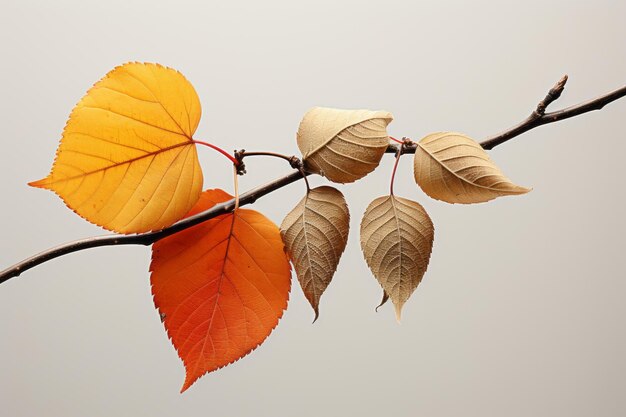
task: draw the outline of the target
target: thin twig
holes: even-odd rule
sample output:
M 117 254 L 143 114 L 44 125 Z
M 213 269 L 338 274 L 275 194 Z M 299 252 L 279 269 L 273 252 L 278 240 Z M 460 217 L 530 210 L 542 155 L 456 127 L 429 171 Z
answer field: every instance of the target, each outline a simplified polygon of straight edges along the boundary
M 162 230 L 134 235 L 109 235 L 88 238 L 64 244 L 40 253 L 24 260 L 0 272 L 0 284 L 12 278 L 18 276 L 25 271 L 50 260 L 73 252 L 101 246 L 130 245 L 149 245 L 159 240 L 218 216 L 233 211 L 236 201 L 233 199 L 217 205 L 208 210 L 182 220 Z M 557 111 L 545 113 L 546 107 L 560 96 L 568 77 L 563 77 L 540 103 L 530 116 L 519 124 L 480 143 L 484 149 L 489 150 L 523 133 L 536 127 L 573 117 L 588 112 L 601 109 L 607 104 L 626 96 L 626 86 L 591 100 Z M 260 198 L 272 192 L 310 175 L 310 173 L 304 171 L 300 165 L 298 170 L 240 195 L 239 206 L 251 204 Z M 416 144 L 404 146 L 402 153 L 415 153 Z M 400 151 L 400 146 L 390 144 L 386 152 L 395 154 Z M 245 169 L 242 162 L 240 169 Z
M 235 152 L 237 160 L 242 160 L 246 157 L 257 156 L 266 156 L 283 159 L 290 163 L 293 169 L 297 169 L 300 159 L 294 155 L 290 156 L 278 153 L 272 152 L 260 151 L 250 152 L 243 150 Z
M 564 76 L 550 91 L 546 97 L 537 107 L 530 116 L 519 124 L 509 129 L 483 141 L 481 145 L 484 149 L 489 150 L 529 130 L 542 125 L 563 120 L 588 112 L 601 109 L 606 105 L 626 95 L 626 86 L 591 100 L 557 111 L 545 113 L 546 107 L 552 102 L 558 98 L 563 90 L 568 76 Z
M 234 150 L 234 159 L 236 160 L 237 174 L 239 175 L 243 175 L 247 172 L 243 160 L 245 157 L 258 156 L 265 156 L 283 159 L 289 162 L 290 166 L 295 169 L 302 169 L 302 164 L 301 159 L 294 155 L 290 156 L 278 153 L 272 152 L 261 151 L 249 152 L 243 149 L 239 150 Z

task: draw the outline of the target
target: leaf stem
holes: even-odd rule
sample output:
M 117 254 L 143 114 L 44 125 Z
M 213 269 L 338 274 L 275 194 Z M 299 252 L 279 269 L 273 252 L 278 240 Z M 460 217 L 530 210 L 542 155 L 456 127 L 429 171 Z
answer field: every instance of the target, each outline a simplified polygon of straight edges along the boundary
M 406 145 L 404 141 L 399 143 L 401 143 L 401 145 L 396 154 L 396 157 L 392 172 L 390 184 L 390 195 L 394 195 L 394 188 L 393 190 L 395 180 L 395 176 L 399 162 L 401 156 L 402 156 L 404 149 Z
M 303 169 L 305 168 L 301 165 L 298 169 L 298 170 L 302 176 L 306 185 L 307 191 L 307 195 L 311 190 L 310 185 L 307 176 L 308 175 L 307 172 Z
M 299 169 L 302 165 L 301 159 L 294 155 L 290 156 L 278 153 L 272 152 L 261 151 L 249 152 L 243 149 L 235 152 L 235 157 L 241 164 L 245 157 L 256 156 L 266 156 L 283 159 L 289 162 L 290 166 L 295 169 Z
M 239 161 L 240 165 L 238 172 L 244 171 L 242 172 L 245 173 L 245 166 L 242 160 L 246 157 L 253 156 L 267 156 L 282 159 L 287 161 L 293 169 L 297 169 L 301 174 L 305 182 L 307 189 L 307 194 L 310 190 L 310 186 L 304 166 L 300 158 L 294 155 L 290 156 L 278 153 L 262 151 L 248 152 L 243 149 L 239 151 L 235 151 L 235 158 Z
M 195 139 L 191 141 L 195 144 L 203 145 L 217 151 L 226 157 L 232 162 L 235 167 L 239 167 L 240 163 L 240 161 L 233 156 L 229 154 L 229 153 L 217 146 L 207 142 L 196 140 Z
M 238 172 L 238 168 L 235 166 L 233 166 L 234 184 L 235 204 L 233 211 L 234 213 L 239 207 L 239 193 Z

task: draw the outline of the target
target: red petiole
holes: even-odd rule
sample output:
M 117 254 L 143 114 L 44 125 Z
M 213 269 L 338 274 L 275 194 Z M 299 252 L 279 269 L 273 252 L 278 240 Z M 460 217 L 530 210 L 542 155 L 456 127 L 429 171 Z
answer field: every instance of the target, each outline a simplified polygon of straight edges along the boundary
M 195 139 L 191 141 L 195 144 L 203 145 L 215 150 L 222 154 L 226 157 L 232 162 L 235 167 L 239 167 L 240 163 L 236 158 L 217 146 L 207 142 L 199 141 Z
M 401 157 L 404 150 L 405 144 L 404 142 L 401 142 L 402 144 L 397 154 L 392 173 L 390 187 L 390 194 L 393 195 L 394 193 L 393 189 L 395 178 L 395 176 L 400 158 Z

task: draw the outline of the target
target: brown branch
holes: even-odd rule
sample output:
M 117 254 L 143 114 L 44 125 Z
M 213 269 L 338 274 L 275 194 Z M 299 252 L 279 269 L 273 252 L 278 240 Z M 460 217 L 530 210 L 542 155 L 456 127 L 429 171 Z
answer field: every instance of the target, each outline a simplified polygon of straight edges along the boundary
M 37 254 L 18 263 L 0 272 L 0 284 L 11 278 L 19 275 L 23 272 L 49 260 L 74 252 L 91 248 L 103 246 L 128 245 L 150 245 L 159 240 L 218 216 L 233 211 L 235 204 L 235 199 L 218 204 L 207 210 L 182 220 L 162 230 L 133 235 L 107 235 L 87 238 L 64 244 Z M 258 198 L 303 178 L 302 173 L 296 171 L 263 185 L 246 192 L 240 195 L 239 206 L 255 203 Z
M 101 246 L 130 245 L 149 245 L 161 239 L 233 210 L 235 203 L 234 199 L 215 206 L 208 210 L 182 220 L 162 230 L 134 235 L 109 235 L 88 238 L 64 244 L 40 253 L 24 260 L 0 272 L 0 284 L 12 278 L 18 276 L 23 272 L 52 259 L 74 252 Z M 499 134 L 485 140 L 480 144 L 484 149 L 489 150 L 529 130 L 542 125 L 559 121 L 588 112 L 601 109 L 607 104 L 626 96 L 626 86 L 589 101 L 557 111 L 545 113 L 546 108 L 561 95 L 568 77 L 564 76 L 549 92 L 527 119 L 515 126 Z M 254 203 L 259 198 L 299 180 L 309 175 L 296 162 L 297 158 L 288 158 L 293 167 L 298 170 L 240 195 L 240 206 Z M 402 153 L 414 153 L 417 145 L 407 145 L 403 147 Z M 390 144 L 386 152 L 396 154 L 400 150 L 398 146 Z
M 626 95 L 626 86 L 604 95 L 588 101 L 557 111 L 545 113 L 547 106 L 554 101 L 559 98 L 566 84 L 568 78 L 566 74 L 549 92 L 547 96 L 542 100 L 528 118 L 517 125 L 499 134 L 485 140 L 480 144 L 484 149 L 489 150 L 529 130 L 542 125 L 563 120 L 588 112 L 601 109 L 606 105 Z

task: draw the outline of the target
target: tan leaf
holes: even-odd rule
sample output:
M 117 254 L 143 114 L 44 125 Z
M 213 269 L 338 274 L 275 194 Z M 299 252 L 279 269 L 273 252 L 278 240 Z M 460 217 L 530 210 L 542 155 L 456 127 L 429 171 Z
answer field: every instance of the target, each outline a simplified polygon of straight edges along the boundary
M 335 182 L 348 183 L 358 180 L 374 170 L 378 165 L 389 143 L 386 127 L 394 119 L 390 113 L 383 111 L 355 110 L 345 110 L 317 107 L 307 111 L 300 124 L 297 135 L 297 141 L 305 163 L 307 170 L 320 174 Z
M 427 268 L 431 254 L 434 236 L 434 227 L 430 218 L 421 205 L 413 201 L 391 195 L 375 199 L 367 208 L 361 223 L 361 247 L 368 265 L 384 290 L 382 305 L 386 300 L 385 293 L 392 300 L 399 322 L 402 307 L 419 284 Z
M 331 281 L 347 242 L 349 227 L 349 211 L 343 194 L 336 189 L 328 186 L 321 186 L 310 191 L 284 219 L 280 228 L 282 237 L 305 295 L 315 312 L 315 321 L 319 315 L 319 302 L 321 296 Z
M 435 199 L 451 203 L 467 204 L 485 202 L 500 196 L 521 194 L 528 193 L 531 189 L 515 185 L 497 167 L 478 143 L 463 134 L 451 132 L 441 132 L 428 135 L 419 142 L 415 153 L 414 164 L 414 176 L 417 183 L 427 195 Z

